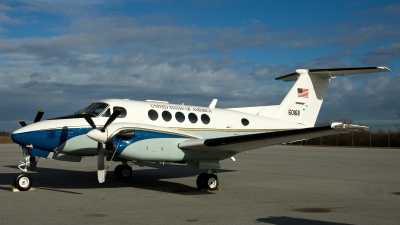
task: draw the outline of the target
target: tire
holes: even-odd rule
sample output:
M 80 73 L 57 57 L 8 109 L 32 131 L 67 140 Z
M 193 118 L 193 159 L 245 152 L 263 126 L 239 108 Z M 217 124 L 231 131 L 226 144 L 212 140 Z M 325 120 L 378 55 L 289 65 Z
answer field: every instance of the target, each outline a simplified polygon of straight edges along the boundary
M 130 166 L 126 165 L 119 165 L 115 168 L 114 173 L 115 177 L 119 179 L 126 179 L 131 177 L 132 172 L 132 168 Z
M 207 189 L 207 186 L 205 184 L 205 177 L 208 175 L 205 173 L 200 174 L 197 178 L 196 183 L 196 184 L 199 190 L 203 189 Z
M 15 177 L 14 182 L 14 186 L 20 191 L 27 191 L 31 188 L 33 180 L 32 179 L 30 175 L 25 173 L 22 173 Z

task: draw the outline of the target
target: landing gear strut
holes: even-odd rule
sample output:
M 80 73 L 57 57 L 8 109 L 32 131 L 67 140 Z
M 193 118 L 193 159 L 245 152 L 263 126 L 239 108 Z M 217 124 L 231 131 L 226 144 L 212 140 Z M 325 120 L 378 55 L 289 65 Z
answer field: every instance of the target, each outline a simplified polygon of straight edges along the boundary
M 132 172 L 132 168 L 128 165 L 119 165 L 115 168 L 114 173 L 115 177 L 121 179 L 126 179 L 131 177 Z
M 204 189 L 212 190 L 216 190 L 218 187 L 219 183 L 218 178 L 215 172 L 208 170 L 207 173 L 203 173 L 198 176 L 196 182 L 197 186 L 199 190 Z
M 23 154 L 24 160 L 19 162 L 22 164 L 18 165 L 18 168 L 24 173 L 26 173 L 28 171 L 27 169 L 29 165 L 31 171 L 33 171 L 37 168 L 36 167 L 37 162 L 36 157 L 32 156 L 32 145 L 29 145 L 25 147 L 22 147 Z M 28 152 L 29 154 L 26 153 Z

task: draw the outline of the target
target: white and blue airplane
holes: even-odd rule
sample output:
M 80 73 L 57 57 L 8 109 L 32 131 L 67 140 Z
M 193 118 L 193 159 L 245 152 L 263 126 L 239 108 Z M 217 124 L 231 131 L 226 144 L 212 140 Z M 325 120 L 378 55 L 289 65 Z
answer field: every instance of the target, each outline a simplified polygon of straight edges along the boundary
M 235 161 L 234 156 L 241 152 L 284 143 L 329 135 L 338 133 L 365 129 L 365 127 L 351 124 L 333 123 L 329 126 L 314 127 L 319 112 L 330 80 L 338 76 L 342 76 L 391 71 L 385 67 L 362 67 L 364 68 L 300 69 L 293 73 L 275 79 L 287 82 L 296 81 L 280 105 L 220 109 L 215 107 L 218 100 L 214 99 L 208 107 L 170 104 L 164 101 L 149 100 L 145 101 L 133 101 L 125 99 L 106 99 L 93 103 L 72 115 L 40 121 L 44 111 L 39 111 L 33 124 L 28 125 L 23 121 L 19 121 L 23 127 L 13 132 L 11 137 L 14 142 L 22 146 L 24 158 L 19 167 L 22 171 L 14 180 L 15 187 L 22 191 L 29 190 L 32 184 L 32 177 L 26 172 L 35 168 L 38 158 L 78 162 L 85 156 L 97 156 L 98 178 L 100 183 L 104 182 L 106 173 L 105 160 L 123 162 L 115 168 L 114 173 L 117 178 L 129 178 L 132 173 L 130 162 L 136 161 L 139 166 L 144 166 L 144 162 L 170 162 L 185 163 L 187 167 L 204 169 L 206 171 L 199 175 L 196 182 L 198 188 L 213 190 L 218 188 L 219 181 L 214 169 L 220 168 L 220 161 L 229 158 Z

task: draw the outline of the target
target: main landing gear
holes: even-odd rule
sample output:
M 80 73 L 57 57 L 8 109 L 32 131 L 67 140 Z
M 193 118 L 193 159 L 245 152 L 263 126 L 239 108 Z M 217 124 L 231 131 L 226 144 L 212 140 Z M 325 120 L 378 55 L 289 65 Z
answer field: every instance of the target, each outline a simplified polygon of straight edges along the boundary
M 132 167 L 126 164 L 122 164 L 124 165 L 119 165 L 115 168 L 114 173 L 115 177 L 121 179 L 125 179 L 130 178 L 132 173 Z
M 210 170 L 206 170 L 208 171 L 205 173 L 200 174 L 197 178 L 196 183 L 199 190 L 205 189 L 212 190 L 216 190 L 218 187 L 219 183 L 217 175 L 214 171 Z

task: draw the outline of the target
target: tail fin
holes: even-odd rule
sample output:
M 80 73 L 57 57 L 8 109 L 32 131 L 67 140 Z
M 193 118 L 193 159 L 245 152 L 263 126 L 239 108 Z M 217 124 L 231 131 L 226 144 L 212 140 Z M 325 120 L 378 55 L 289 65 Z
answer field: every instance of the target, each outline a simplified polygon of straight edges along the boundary
M 296 81 L 291 89 L 281 103 L 276 109 L 276 113 L 274 117 L 284 120 L 294 122 L 308 126 L 314 126 L 316 120 L 320 110 L 330 79 L 338 76 L 342 76 L 390 71 L 390 69 L 383 67 L 365 67 L 363 68 L 349 68 L 327 69 L 312 69 L 308 70 L 304 69 L 299 69 L 294 73 L 284 76 L 276 78 L 276 80 L 281 80 L 287 82 Z M 273 108 L 266 107 L 257 114 L 263 116 L 271 116 L 271 112 L 267 111 Z

